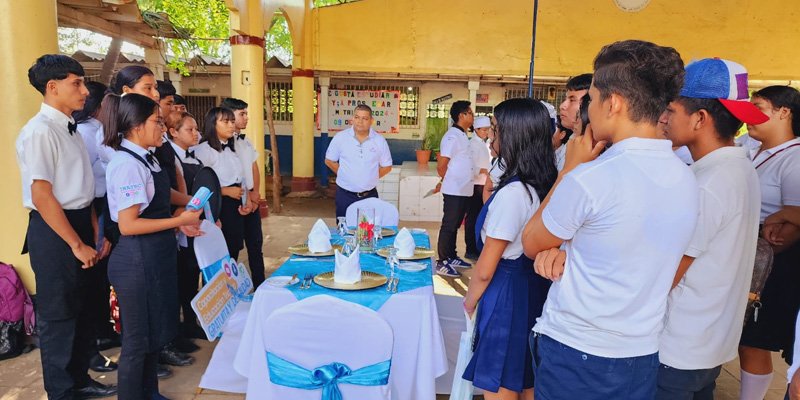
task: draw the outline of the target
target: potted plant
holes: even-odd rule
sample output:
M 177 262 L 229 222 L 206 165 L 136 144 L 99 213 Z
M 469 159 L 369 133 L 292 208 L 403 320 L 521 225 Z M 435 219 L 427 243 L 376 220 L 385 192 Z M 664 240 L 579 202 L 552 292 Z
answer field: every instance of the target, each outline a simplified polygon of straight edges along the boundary
M 428 161 L 430 161 L 432 153 L 438 153 L 442 137 L 447 130 L 448 118 L 440 118 L 430 117 L 426 119 L 426 130 L 424 138 L 421 145 L 421 150 L 416 151 L 418 165 L 427 165 Z

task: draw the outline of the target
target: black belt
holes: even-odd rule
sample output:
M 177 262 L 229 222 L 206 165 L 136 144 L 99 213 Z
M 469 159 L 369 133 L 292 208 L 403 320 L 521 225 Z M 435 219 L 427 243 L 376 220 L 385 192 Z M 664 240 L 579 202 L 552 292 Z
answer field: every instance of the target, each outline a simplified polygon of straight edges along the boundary
M 350 194 L 354 195 L 359 198 L 363 198 L 366 197 L 374 191 L 377 189 L 375 188 L 361 192 L 352 192 L 342 188 L 343 187 L 339 187 L 338 189 Z

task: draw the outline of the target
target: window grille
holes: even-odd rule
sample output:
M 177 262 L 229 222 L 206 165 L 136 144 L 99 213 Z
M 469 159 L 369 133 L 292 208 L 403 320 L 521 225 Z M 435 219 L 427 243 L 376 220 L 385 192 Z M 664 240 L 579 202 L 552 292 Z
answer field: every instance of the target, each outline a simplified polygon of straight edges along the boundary
M 557 108 L 564 99 L 565 97 L 565 85 L 535 85 L 533 87 L 533 98 L 540 99 L 549 102 Z M 527 97 L 527 87 L 513 87 L 505 89 L 505 99 Z
M 199 96 L 187 95 L 185 96 L 187 111 L 193 115 L 198 125 L 198 130 L 202 132 L 204 119 L 207 112 L 212 108 L 218 106 L 218 98 L 215 96 Z

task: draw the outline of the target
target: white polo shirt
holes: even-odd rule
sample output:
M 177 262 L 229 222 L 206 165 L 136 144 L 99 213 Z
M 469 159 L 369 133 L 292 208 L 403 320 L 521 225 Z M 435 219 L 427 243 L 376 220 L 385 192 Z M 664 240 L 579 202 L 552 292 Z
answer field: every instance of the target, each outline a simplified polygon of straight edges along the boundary
M 762 200 L 761 206 L 760 223 L 764 221 L 768 216 L 777 212 L 784 206 L 800 206 L 800 138 L 795 138 L 782 144 L 763 151 L 759 154 L 760 147 L 750 149 L 750 156 L 759 178 Z
M 235 134 L 237 154 L 241 162 L 243 174 L 243 184 L 246 189 L 249 190 L 253 189 L 254 185 L 254 179 L 252 165 L 257 159 L 257 153 L 255 147 L 250 140 L 243 134 Z
M 42 102 L 40 110 L 21 130 L 15 144 L 17 159 L 20 168 L 22 188 L 22 202 L 24 207 L 31 210 L 36 210 L 31 197 L 31 187 L 34 180 L 43 180 L 51 183 L 54 196 L 64 210 L 82 209 L 90 205 L 94 199 L 95 195 L 93 172 L 86 147 L 80 133 L 69 134 L 68 123 L 74 123 L 73 118 Z
M 666 140 L 629 138 L 615 144 L 594 161 L 583 164 L 563 177 L 542 214 L 544 225 L 554 235 L 565 240 L 566 262 L 563 277 L 551 286 L 542 316 L 537 321 L 533 330 L 579 350 L 600 357 L 621 358 L 656 354 L 666 308 L 667 298 L 678 264 L 693 234 L 698 212 L 698 191 L 696 179 L 688 167 L 673 154 L 670 142 Z
M 714 368 L 736 357 L 754 264 L 760 209 L 760 193 L 758 189 L 758 177 L 743 148 L 730 147 L 718 148 L 690 166 L 698 181 L 700 196 L 700 209 L 698 221 L 691 241 L 684 254 L 695 259 L 678 285 L 670 291 L 665 326 L 660 338 L 659 355 L 660 362 L 671 367 L 686 370 Z
M 683 162 L 688 165 L 692 165 L 694 162 L 690 151 L 687 146 L 681 146 L 674 150 L 675 155 Z
M 526 224 L 533 216 L 540 205 L 540 201 L 534 188 L 519 181 L 510 183 L 494 194 L 494 199 L 488 208 L 486 218 L 480 235 L 485 244 L 487 236 L 496 239 L 504 240 L 509 242 L 502 255 L 503 259 L 518 259 L 523 253 L 523 248 L 521 240 L 522 231 Z M 529 196 L 526 187 L 531 192 Z
M 440 157 L 447 157 L 449 160 L 446 173 L 442 182 L 441 192 L 444 194 L 458 196 L 472 196 L 474 192 L 473 181 L 475 173 L 470 148 L 470 144 L 465 132 L 455 126 L 451 126 L 443 137 L 440 144 Z
M 118 222 L 118 212 L 139 204 L 139 216 L 147 208 L 155 193 L 154 181 L 152 172 L 159 172 L 161 169 L 157 161 L 148 167 L 128 152 L 120 150 L 114 153 L 108 165 L 106 172 L 106 188 L 111 219 Z M 149 151 L 123 138 L 121 145 L 146 160 Z
M 337 186 L 351 192 L 358 193 L 374 189 L 377 185 L 379 178 L 379 168 L 392 166 L 392 159 L 388 144 L 385 138 L 370 128 L 369 135 L 363 143 L 358 140 L 352 127 L 335 134 L 326 151 L 325 159 L 340 163 L 336 178 Z
M 491 161 L 491 154 L 487 142 L 482 139 L 475 134 L 470 139 L 470 147 L 471 155 L 474 165 L 474 173 L 476 174 L 473 180 L 473 185 L 485 185 L 487 177 L 487 173 L 480 173 L 481 169 L 489 170 Z
M 234 143 L 235 152 L 226 146 L 221 152 L 214 149 L 207 142 L 203 142 L 192 148 L 194 149 L 196 158 L 206 166 L 211 167 L 219 178 L 221 187 L 226 187 L 243 183 L 243 172 L 242 163 L 238 156 L 239 151 L 247 152 L 242 148 L 241 150 L 236 147 L 236 143 Z M 230 141 L 235 141 L 235 138 L 231 138 Z

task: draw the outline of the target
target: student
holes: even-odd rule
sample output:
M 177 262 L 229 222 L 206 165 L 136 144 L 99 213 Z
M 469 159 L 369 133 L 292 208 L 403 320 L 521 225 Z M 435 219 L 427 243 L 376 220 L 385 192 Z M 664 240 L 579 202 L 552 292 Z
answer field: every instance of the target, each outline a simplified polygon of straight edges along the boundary
M 195 155 L 203 164 L 212 168 L 218 176 L 222 190 L 222 207 L 218 218 L 222 225 L 221 229 L 225 238 L 230 257 L 236 260 L 243 245 L 244 217 L 252 211 L 248 201 L 244 206 L 241 198 L 246 195 L 242 187 L 244 172 L 237 151 L 241 152 L 245 149 L 237 150 L 234 136 L 235 126 L 235 117 L 233 111 L 226 108 L 216 107 L 209 110 L 204 119 L 201 143 L 195 149 Z
M 488 399 L 517 399 L 519 394 L 525 399 L 533 399 L 534 378 L 527 337 L 536 319 L 540 314 L 551 282 L 533 273 L 532 260 L 523 254 L 521 234 L 526 222 L 531 218 L 556 179 L 557 171 L 553 161 L 552 134 L 553 126 L 546 109 L 538 100 L 520 98 L 507 100 L 497 105 L 494 111 L 497 127 L 492 146 L 505 162 L 505 170 L 495 191 L 481 210 L 476 228 L 480 234 L 477 238 L 480 254 L 464 302 L 465 311 L 471 315 L 479 305 L 476 323 L 476 340 L 473 346 L 475 351 L 462 376 L 484 391 L 484 397 Z
M 563 168 L 566 150 L 566 144 L 573 132 L 578 133 L 575 126 L 580 122 L 578 116 L 581 100 L 588 92 L 592 79 L 592 74 L 587 73 L 572 77 L 567 81 L 565 98 L 559 106 L 559 112 L 558 117 L 562 127 L 562 135 L 554 135 L 554 142 L 556 153 L 557 166 L 559 171 Z
M 173 150 L 172 146 L 160 146 L 155 149 L 154 153 L 162 167 L 166 169 L 169 173 L 171 186 L 173 189 L 185 194 L 188 193 L 188 190 L 179 167 L 180 163 L 177 159 L 177 155 Z M 176 91 L 173 85 L 168 81 L 157 80 L 157 90 L 159 95 L 158 102 L 164 118 L 172 112 L 173 108 L 173 97 Z M 167 133 L 164 131 L 164 140 L 167 140 Z M 178 207 L 172 207 L 174 211 Z
M 684 86 L 678 98 L 667 107 L 665 134 L 674 146 L 687 146 L 695 162 L 691 166 L 699 184 L 700 200 L 700 213 L 692 239 L 681 260 L 669 295 L 665 325 L 660 337 L 657 400 L 687 399 L 714 400 L 715 382 L 723 364 L 736 358 L 739 339 L 739 328 L 744 317 L 755 258 L 760 206 L 760 193 L 757 174 L 744 149 L 734 146 L 734 137 L 744 122 L 755 126 L 769 119 L 749 102 L 745 67 L 733 62 L 719 59 L 702 59 L 687 66 Z
M 81 65 L 72 58 L 61 55 L 42 55 L 28 71 L 28 79 L 32 86 L 44 96 L 40 110 L 22 129 L 16 141 L 17 160 L 20 168 L 24 208 L 30 210 L 29 221 L 23 253 L 29 253 L 37 289 L 35 309 L 45 391 L 50 399 L 71 399 L 75 396 L 107 397 L 116 394 L 116 387 L 92 380 L 87 373 L 94 340 L 91 310 L 87 303 L 89 279 L 87 269 L 96 265 L 99 255 L 95 248 L 92 205 L 95 193 L 92 169 L 86 148 L 76 128 L 72 113 L 83 108 L 88 92 L 84 83 L 84 71 Z
M 178 256 L 178 293 L 179 303 L 183 317 L 180 329 L 180 336 L 187 338 L 204 338 L 202 331 L 196 320 L 194 311 L 191 306 L 191 301 L 197 293 L 200 272 L 194 249 L 194 238 L 189 238 L 184 244 L 179 243 Z M 197 159 L 194 152 L 191 148 L 198 144 L 200 137 L 196 121 L 191 114 L 184 112 L 173 112 L 166 116 L 165 122 L 169 144 L 179 159 L 179 167 L 182 172 L 187 187 L 192 188 L 194 179 L 197 173 L 204 165 Z
M 800 242 L 797 238 L 797 226 L 785 223 L 779 235 L 785 238 L 782 245 L 773 247 L 775 254 L 772 269 L 762 290 L 761 305 L 756 320 L 756 312 L 745 324 L 741 339 L 739 352 L 741 368 L 741 400 L 762 399 L 771 384 L 773 367 L 770 351 L 782 351 L 787 363 L 792 364 L 792 351 L 794 340 L 794 324 L 800 305 L 800 271 L 796 262 L 800 257 Z M 760 222 L 788 207 L 800 207 L 800 123 L 800 92 L 788 86 L 772 86 L 753 92 L 751 102 L 770 118 L 761 125 L 748 125 L 748 130 L 751 138 L 761 142 L 760 146 L 750 150 L 750 157 L 758 175 L 762 195 L 761 202 Z
M 473 184 L 474 190 L 467 206 L 465 221 L 465 241 L 466 247 L 465 258 L 474 260 L 478 260 L 479 252 L 476 244 L 475 225 L 479 213 L 484 204 L 483 197 L 484 189 L 487 179 L 491 160 L 491 156 L 487 141 L 489 133 L 491 129 L 491 121 L 489 117 L 485 116 L 476 117 L 473 124 L 473 134 L 470 140 L 470 151 L 474 166 L 473 170 L 477 174 L 473 180 Z
M 158 103 L 147 97 L 134 93 L 121 96 L 107 95 L 103 111 L 106 122 L 106 145 L 117 150 L 109 164 L 106 173 L 107 191 L 111 218 L 118 222 L 121 235 L 109 262 L 109 278 L 116 291 L 119 302 L 123 333 L 119 367 L 119 399 L 158 398 L 157 367 L 160 350 L 176 336 L 178 305 L 175 293 L 177 275 L 175 270 L 177 247 L 173 228 L 179 228 L 190 237 L 199 234 L 197 227 L 200 212 L 186 210 L 176 217 L 171 217 L 171 189 L 166 170 L 162 169 L 147 148 L 162 146 L 163 121 L 159 113 Z
M 260 182 L 259 167 L 257 161 L 257 153 L 255 147 L 242 131 L 248 125 L 248 104 L 240 99 L 232 98 L 225 98 L 219 106 L 232 110 L 235 117 L 235 133 L 236 143 L 241 150 L 236 154 L 242 162 L 244 180 L 243 185 L 246 191 L 251 212 L 244 217 L 244 239 L 247 250 L 249 266 L 254 287 L 257 288 L 265 279 L 263 252 L 263 236 L 260 211 Z
M 173 103 L 173 111 L 184 112 L 188 112 L 186 104 L 186 99 L 182 96 L 176 93 L 173 97 L 174 102 Z
M 522 238 L 525 254 L 536 259 L 534 266 L 537 273 L 553 281 L 541 318 L 537 320 L 531 339 L 536 380 L 535 397 L 542 399 L 652 399 L 655 394 L 658 368 L 658 334 L 662 327 L 667 298 L 678 263 L 692 236 L 698 212 L 698 188 L 692 172 L 672 154 L 671 143 L 663 139 L 656 129 L 658 116 L 678 94 L 683 82 L 683 63 L 676 50 L 644 41 L 628 40 L 605 46 L 595 58 L 589 113 L 593 135 L 577 136 L 569 142 L 565 165 L 553 189 L 526 226 Z M 565 242 L 566 264 L 561 272 L 541 268 L 541 254 L 549 255 Z M 614 144 L 598 158 L 607 141 Z
M 173 84 L 169 81 L 157 80 L 157 90 L 159 93 L 159 105 L 166 115 L 174 111 L 174 103 L 175 105 L 174 97 L 177 93 L 175 88 Z
M 437 173 L 442 179 L 438 186 L 444 196 L 443 209 L 443 214 L 438 241 L 438 257 L 436 269 L 437 274 L 449 277 L 458 277 L 462 274 L 455 268 L 467 268 L 472 266 L 457 256 L 456 250 L 457 232 L 459 227 L 464 219 L 468 202 L 473 193 L 474 166 L 471 158 L 469 140 L 466 135 L 466 131 L 474 124 L 474 114 L 468 101 L 461 100 L 453 103 L 449 112 L 453 123 L 441 140 L 439 157 L 437 164 Z
M 117 364 L 100 353 L 99 343 L 102 339 L 104 349 L 114 345 L 119 346 L 119 338 L 109 320 L 110 313 L 109 304 L 110 289 L 107 274 L 107 255 L 110 251 L 110 242 L 105 240 L 103 232 L 105 207 L 107 203 L 105 196 L 105 168 L 100 159 L 96 139 L 98 131 L 102 131 L 102 125 L 96 118 L 100 110 L 100 104 L 108 88 L 100 82 L 87 82 L 86 86 L 89 93 L 83 109 L 73 113 L 77 128 L 85 144 L 92 168 L 95 184 L 95 198 L 93 202 L 93 209 L 98 218 L 96 244 L 96 248 L 100 254 L 98 262 L 95 266 L 87 271 L 90 283 L 88 288 L 91 298 L 87 303 L 93 322 L 93 328 L 96 339 L 95 345 L 96 349 L 90 360 L 90 368 L 97 372 L 109 372 L 117 369 Z

